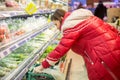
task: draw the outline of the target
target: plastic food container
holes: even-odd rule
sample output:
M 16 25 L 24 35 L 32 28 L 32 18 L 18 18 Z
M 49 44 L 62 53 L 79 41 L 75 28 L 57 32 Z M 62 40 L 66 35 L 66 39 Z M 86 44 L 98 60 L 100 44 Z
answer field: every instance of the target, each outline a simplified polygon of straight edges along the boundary
M 0 42 L 5 42 L 6 40 L 10 38 L 9 31 L 7 23 L 3 22 L 1 22 L 0 25 Z

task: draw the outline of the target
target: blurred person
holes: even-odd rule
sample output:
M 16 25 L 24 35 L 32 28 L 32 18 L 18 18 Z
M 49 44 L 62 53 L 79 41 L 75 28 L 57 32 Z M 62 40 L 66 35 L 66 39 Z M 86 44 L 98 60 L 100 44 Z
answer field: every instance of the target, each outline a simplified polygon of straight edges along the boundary
M 58 29 L 62 32 L 63 36 L 60 41 L 60 42 L 56 48 L 51 52 L 41 64 L 41 65 L 35 68 L 34 67 L 34 72 L 38 73 L 45 69 L 51 67 L 49 66 L 53 65 L 60 60 L 60 58 L 64 56 L 70 49 L 76 53 L 82 56 L 85 62 L 89 79 L 90 80 L 120 80 L 120 39 L 119 32 L 113 27 L 106 23 L 102 20 L 92 14 L 92 12 L 86 9 L 81 9 L 83 8 L 75 10 L 72 12 L 67 12 L 61 9 L 57 9 L 53 15 L 52 14 L 51 19 Z
M 81 2 L 77 7 L 76 9 L 84 8 L 85 10 L 85 8 Z
M 107 8 L 104 6 L 102 1 L 99 1 L 99 2 L 94 12 L 94 15 L 98 17 L 103 20 L 105 16 L 106 18 L 107 15 Z

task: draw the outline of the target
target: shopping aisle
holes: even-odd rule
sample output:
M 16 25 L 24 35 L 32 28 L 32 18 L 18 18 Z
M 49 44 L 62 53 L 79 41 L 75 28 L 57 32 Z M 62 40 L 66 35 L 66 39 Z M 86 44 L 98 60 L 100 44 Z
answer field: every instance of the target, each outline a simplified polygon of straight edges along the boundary
M 72 67 L 68 66 L 70 67 L 70 71 L 69 69 L 68 73 L 69 71 L 68 76 L 66 76 L 68 80 L 84 80 L 88 80 L 86 69 L 84 62 L 82 57 L 76 54 L 70 50 L 67 54 L 66 61 L 65 60 L 66 66 L 64 70 L 64 73 L 67 74 L 68 65 L 67 67 L 68 63 L 69 64 L 69 60 L 72 59 L 71 66 Z M 68 78 L 69 78 L 70 79 L 68 79 Z

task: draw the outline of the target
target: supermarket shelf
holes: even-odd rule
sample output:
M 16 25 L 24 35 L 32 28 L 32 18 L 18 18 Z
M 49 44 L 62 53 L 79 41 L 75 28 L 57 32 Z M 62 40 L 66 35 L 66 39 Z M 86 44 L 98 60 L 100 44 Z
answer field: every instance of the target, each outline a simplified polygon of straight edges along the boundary
M 67 5 L 68 3 L 62 0 L 54 0 L 52 1 L 57 2 L 64 5 Z
M 13 80 L 21 80 L 28 70 L 35 62 L 39 57 L 41 54 L 42 56 L 42 54 L 46 49 L 52 42 L 59 34 L 59 32 L 57 32 L 51 39 L 51 40 L 46 43 L 43 47 L 43 48 L 37 51 L 36 53 L 40 53 L 38 54 L 40 55 L 36 54 L 36 57 L 35 55 L 32 61 L 30 59 L 30 63 L 20 72 L 22 73 L 18 73 L 20 74 Z
M 24 12 L 24 14 L 20 15 L 15 14 L 13 15 L 7 14 L 7 16 L 5 17 L 0 17 L 0 21 L 1 20 L 12 18 L 12 19 L 15 18 L 24 18 L 31 17 L 37 15 L 50 14 L 54 12 L 54 10 L 40 10 L 40 11 L 34 14 L 30 15 Z M 4 16 L 4 13 L 3 14 Z M 9 16 L 8 17 L 8 15 L 9 15 Z
M 21 37 L 17 38 L 17 39 L 10 42 L 9 43 L 2 46 L 0 46 L 0 59 L 4 58 L 6 56 L 11 53 L 11 52 L 15 50 L 24 44 L 28 41 L 35 37 L 36 36 L 44 31 L 48 28 L 52 26 L 53 24 L 54 23 L 50 23 L 45 25 L 42 27 L 43 28 L 33 30 L 32 32 L 28 33 L 25 35 Z
M 10 17 L 5 17 L 8 18 L 13 18 L 11 19 L 16 18 L 24 18 L 31 17 L 37 15 L 50 14 L 53 12 L 51 11 L 46 10 L 43 10 L 39 11 L 39 12 L 32 15 L 27 14 L 21 15 L 17 15 Z
M 23 62 L 17 69 L 10 74 L 11 75 L 6 76 L 2 79 L 0 80 L 21 80 L 23 77 L 27 72 L 31 66 L 35 63 L 38 58 L 39 60 L 40 54 L 41 56 L 46 49 L 52 42 L 60 33 L 59 31 L 56 31 L 52 38 L 46 42 L 44 42 L 46 43 L 42 45 L 40 49 L 32 53 L 32 55 L 30 55 L 30 57 Z

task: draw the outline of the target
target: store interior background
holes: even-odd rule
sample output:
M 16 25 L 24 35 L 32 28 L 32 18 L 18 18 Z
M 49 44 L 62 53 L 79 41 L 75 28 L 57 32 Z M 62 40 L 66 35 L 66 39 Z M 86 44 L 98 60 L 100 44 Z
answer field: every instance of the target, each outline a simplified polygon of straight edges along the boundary
M 5 5 L 5 0 L 0 0 L 0 11 L 2 11 L 7 10 L 5 11 L 12 10 L 21 10 L 21 8 L 25 8 L 26 5 L 31 1 L 33 1 L 39 9 L 44 10 L 42 9 L 47 9 L 54 10 L 58 8 L 61 8 L 66 10 L 71 11 L 75 10 L 76 8 L 80 3 L 85 7 L 89 9 L 94 13 L 94 11 L 99 1 L 100 0 L 15 0 L 18 4 L 20 6 L 16 6 L 13 8 L 8 7 L 10 8 L 7 7 L 7 9 Z M 102 0 L 104 4 L 108 9 L 108 13 L 107 14 L 108 16 L 107 21 L 111 23 L 113 18 L 117 16 L 118 17 L 120 17 L 120 8 L 119 10 L 120 6 L 120 0 Z M 15 1 L 13 0 L 7 0 L 10 1 Z

